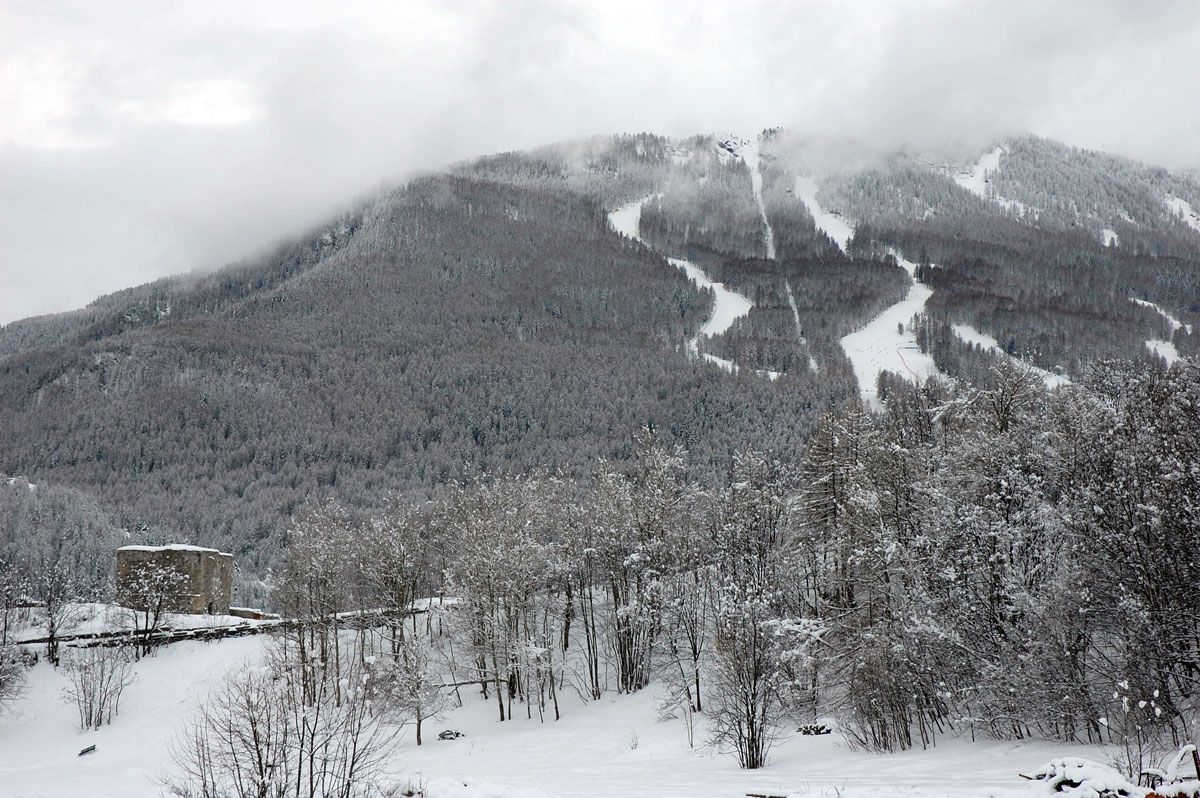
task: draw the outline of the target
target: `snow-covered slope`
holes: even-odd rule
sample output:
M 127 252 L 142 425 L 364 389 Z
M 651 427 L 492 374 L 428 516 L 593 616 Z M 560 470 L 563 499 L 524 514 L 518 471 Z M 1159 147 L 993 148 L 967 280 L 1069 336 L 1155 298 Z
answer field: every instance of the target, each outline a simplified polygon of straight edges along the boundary
M 776 259 L 776 251 L 774 235 L 766 210 L 762 192 L 763 180 L 760 168 L 760 151 L 761 137 L 755 137 L 743 141 L 739 149 L 739 153 L 750 174 L 752 192 L 759 211 L 764 229 L 764 244 L 767 259 L 772 260 Z
M 836 795 L 845 798 L 1015 798 L 1029 794 L 1017 772 L 1030 772 L 1054 756 L 1081 755 L 1103 762 L 1106 753 L 1091 747 L 1040 742 L 973 742 L 943 738 L 935 748 L 888 755 L 850 750 L 838 735 L 790 737 L 773 750 L 769 767 L 756 771 L 740 771 L 733 756 L 705 749 L 705 719 L 698 718 L 694 747 L 689 747 L 683 719 L 659 721 L 660 692 L 654 686 L 631 696 L 611 694 L 587 704 L 565 689 L 560 721 L 517 718 L 501 724 L 496 718 L 494 701 L 483 701 L 473 689 L 462 689 L 463 706 L 426 725 L 426 744 L 417 748 L 408 729 L 397 751 L 385 762 L 385 784 L 424 783 L 429 798 L 739 798 L 750 792 L 811 798 Z M 159 779 L 170 767 L 170 747 L 211 690 L 232 670 L 257 663 L 268 643 L 267 637 L 172 645 L 135 665 L 139 680 L 127 690 L 114 724 L 92 732 L 78 732 L 74 708 L 58 701 L 65 675 L 43 662 L 32 671 L 28 693 L 0 721 L 0 796 L 7 798 L 156 798 L 163 794 Z M 456 741 L 438 741 L 434 732 L 449 728 L 466 734 Z M 78 751 L 94 743 L 96 751 L 80 758 Z
M 700 288 L 711 290 L 714 297 L 712 314 L 701 328 L 697 336 L 689 342 L 689 351 L 732 372 L 736 370 L 736 365 L 731 361 L 700 351 L 700 344 L 703 337 L 718 335 L 728 330 L 737 319 L 748 314 L 753 304 L 747 297 L 710 279 L 706 273 L 692 262 L 680 258 L 668 257 L 668 262 L 680 269 Z M 609 221 L 614 230 L 638 242 L 646 244 L 639 234 L 640 220 L 642 209 L 655 195 L 651 195 L 620 207 L 609 213 Z M 764 373 L 773 378 L 776 374 Z
M 247 637 L 208 643 L 188 642 L 170 646 L 135 664 L 136 681 L 126 689 L 114 722 L 98 731 L 80 732 L 75 706 L 62 703 L 61 694 L 66 684 L 66 674 L 43 661 L 31 670 L 26 693 L 7 714 L 0 712 L 0 796 L 7 798 L 147 798 L 163 794 L 159 781 L 170 762 L 170 745 L 206 696 L 232 670 L 259 659 L 267 637 Z M 94 753 L 79 757 L 81 749 L 95 744 Z
M 1027 209 L 1023 203 L 1001 197 L 990 187 L 990 177 L 999 170 L 1001 157 L 1005 148 L 998 146 L 983 155 L 970 170 L 954 173 L 953 178 L 957 184 L 979 197 L 994 202 L 1008 210 L 1024 214 Z
M 1198 232 L 1200 232 L 1200 213 L 1193 208 L 1190 203 L 1183 199 L 1172 195 L 1167 195 L 1166 199 L 1166 203 L 1171 212 L 1182 219 L 1188 225 Z
M 797 197 L 806 204 L 815 221 L 817 228 L 830 237 L 845 252 L 853 235 L 853 228 L 840 214 L 824 209 L 817 200 L 818 187 L 814 179 L 809 176 L 797 176 L 795 183 L 794 192 Z
M 1169 366 L 1180 358 L 1174 343 L 1171 339 L 1150 339 L 1145 342 L 1148 349 L 1165 360 Z M 1154 310 L 1166 320 L 1171 330 L 1172 340 L 1175 332 L 1183 327 L 1190 336 L 1192 329 L 1191 325 L 1186 325 L 1177 318 L 1158 305 L 1154 303 L 1136 298 L 1130 298 L 1134 303 Z
M 911 285 L 904 298 L 886 309 L 862 328 L 842 338 L 840 343 L 852 365 L 863 402 L 873 408 L 881 408 L 876 389 L 877 376 L 884 371 L 890 371 L 913 381 L 920 381 L 941 374 L 932 358 L 921 350 L 909 325 L 913 317 L 923 311 L 932 289 L 915 279 L 916 265 L 893 252 L 899 263 L 909 275 Z
M 953 324 L 952 328 L 956 336 L 965 342 L 977 345 L 984 349 L 1007 357 L 1011 357 L 999 346 L 999 342 L 993 337 L 969 325 L 963 324 Z M 1026 363 L 1012 356 L 1012 360 L 1026 366 L 1041 377 L 1047 389 L 1071 384 L 1071 380 L 1065 376 Z

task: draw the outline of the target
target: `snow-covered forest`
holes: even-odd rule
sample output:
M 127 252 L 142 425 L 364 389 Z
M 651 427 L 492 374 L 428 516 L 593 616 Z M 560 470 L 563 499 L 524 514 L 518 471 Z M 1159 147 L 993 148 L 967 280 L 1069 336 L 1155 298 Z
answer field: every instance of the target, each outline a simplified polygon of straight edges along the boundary
M 290 795 L 285 785 L 314 778 L 313 796 L 340 784 L 372 784 L 394 771 L 399 734 L 417 746 L 432 744 L 440 719 L 460 706 L 490 707 L 493 722 L 552 724 L 571 714 L 586 728 L 591 707 L 615 695 L 653 694 L 658 719 L 697 749 L 715 751 L 747 770 L 768 766 L 775 746 L 804 730 L 832 726 L 855 748 L 883 751 L 928 749 L 962 740 L 1044 740 L 1100 746 L 1134 778 L 1193 736 L 1197 724 L 1195 554 L 1200 546 L 1200 374 L 1192 364 L 1111 363 L 1097 364 L 1082 383 L 1048 391 L 1034 370 L 1012 363 L 996 368 L 989 387 L 884 380 L 878 414 L 853 403 L 821 416 L 800 459 L 790 461 L 756 449 L 735 453 L 715 486 L 689 477 L 688 452 L 649 428 L 632 434 L 630 460 L 601 463 L 586 481 L 547 471 L 472 481 L 421 503 L 394 497 L 381 512 L 359 517 L 329 498 L 300 509 L 289 526 L 280 567 L 271 574 L 272 605 L 295 622 L 258 653 L 258 664 L 214 683 L 202 710 L 180 729 L 166 777 L 178 795 Z M 13 597 L 38 597 L 46 618 L 91 578 L 69 544 L 38 550 L 31 519 L 58 506 L 58 497 L 17 482 L 4 493 L 11 523 L 0 587 L 7 625 L 29 615 Z M 24 674 L 19 657 L 60 656 L 52 641 L 45 649 L 5 647 L 4 695 L 19 701 Z M 105 649 L 67 649 L 60 668 Z

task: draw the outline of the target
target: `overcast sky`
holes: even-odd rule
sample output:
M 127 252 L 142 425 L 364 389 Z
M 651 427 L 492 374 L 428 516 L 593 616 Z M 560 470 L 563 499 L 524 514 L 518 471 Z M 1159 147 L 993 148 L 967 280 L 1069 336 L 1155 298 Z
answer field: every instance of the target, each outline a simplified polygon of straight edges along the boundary
M 714 130 L 750 133 L 770 124 L 860 136 L 884 144 L 979 146 L 1002 134 L 1033 132 L 1170 166 L 1200 166 L 1200 3 L 1195 0 L 961 0 L 810 2 L 548 0 L 375 2 L 91 0 L 0 0 L 0 322 L 82 306 L 101 293 L 190 269 L 218 267 L 318 222 L 378 183 L 468 156 L 603 132 L 652 131 L 672 135 Z

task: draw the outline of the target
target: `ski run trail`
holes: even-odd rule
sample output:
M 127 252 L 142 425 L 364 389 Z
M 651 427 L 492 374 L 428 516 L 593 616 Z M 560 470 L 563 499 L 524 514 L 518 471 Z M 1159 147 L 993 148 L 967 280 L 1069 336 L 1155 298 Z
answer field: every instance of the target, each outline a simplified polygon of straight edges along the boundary
M 876 410 L 883 409 L 876 390 L 878 375 L 887 370 L 917 383 L 941 375 L 931 356 L 920 350 L 911 327 L 912 318 L 922 313 L 933 290 L 915 278 L 916 264 L 891 251 L 909 278 L 909 289 L 902 299 L 884 310 L 863 327 L 843 337 L 840 343 L 853 368 L 862 399 L 867 406 Z M 811 176 L 798 176 L 795 180 L 794 193 L 806 206 L 814 218 L 817 228 L 831 238 L 845 254 L 854 232 L 853 227 L 841 214 L 824 209 L 817 199 L 818 185 Z
M 1038 741 L 976 742 L 945 736 L 933 748 L 888 754 L 851 750 L 839 734 L 787 737 L 772 749 L 768 768 L 741 771 L 734 756 L 706 749 L 707 730 L 703 716 L 698 718 L 691 746 L 684 718 L 662 720 L 659 707 L 667 691 L 656 684 L 633 695 L 605 694 L 600 700 L 585 702 L 568 689 L 561 694 L 562 720 L 515 713 L 513 720 L 499 723 L 493 702 L 480 699 L 477 690 L 462 689 L 462 707 L 452 708 L 424 725 L 425 744 L 416 747 L 412 725 L 404 728 L 398 747 L 382 764 L 384 786 L 424 785 L 426 798 L 743 798 L 748 793 L 811 798 L 1030 798 L 1030 786 L 1016 774 L 1030 772 L 1054 757 L 1075 755 L 1102 762 L 1112 753 L 1093 746 Z M 266 635 L 170 645 L 133 664 L 136 679 L 122 697 L 118 716 L 98 731 L 80 732 L 76 708 L 60 699 L 68 677 L 43 660 L 30 671 L 26 693 L 0 718 L 0 797 L 12 798 L 155 798 L 167 794 L 161 780 L 173 767 L 170 753 L 212 692 L 234 671 L 258 667 L 272 642 Z M 466 736 L 446 742 L 436 738 L 442 729 L 458 730 Z M 96 750 L 85 757 L 77 753 L 92 744 Z
M 911 320 L 923 311 L 933 289 L 915 279 L 916 264 L 893 252 L 898 262 L 909 276 L 909 288 L 903 299 L 887 308 L 862 328 L 842 338 L 840 344 L 851 362 L 864 404 L 876 410 L 883 409 L 876 388 L 878 376 L 884 371 L 896 373 L 916 383 L 939 376 L 940 372 L 931 356 L 921 350 L 912 331 Z
M 841 338 L 840 343 L 854 371 L 862 400 L 871 409 L 882 410 L 876 387 L 879 374 L 887 370 L 915 383 L 943 376 L 931 356 L 920 349 L 912 329 L 912 319 L 923 312 L 933 290 L 916 279 L 916 265 L 894 250 L 890 252 L 909 277 L 909 286 L 905 296 L 857 330 Z M 713 291 L 714 301 L 712 314 L 688 345 L 688 351 L 731 372 L 737 371 L 736 363 L 701 351 L 702 339 L 726 332 L 736 320 L 748 314 L 753 304 L 747 297 L 711 280 L 694 262 L 667 256 L 667 261 L 684 272 L 699 288 Z M 745 138 L 727 137 L 722 140 L 729 152 L 743 161 L 750 175 L 752 192 L 760 214 L 767 260 L 776 260 L 775 238 L 763 200 L 763 181 L 760 167 L 760 137 Z M 823 208 L 817 198 L 819 186 L 813 176 L 796 176 L 793 193 L 809 208 L 818 229 L 832 239 L 845 254 L 855 231 L 851 222 L 837 212 Z M 998 169 L 1003 148 L 997 147 L 982 156 L 972 170 L 954 175 L 955 182 L 974 193 L 1013 210 L 1026 211 L 1022 203 L 1001 199 L 987 189 L 989 176 Z M 648 247 L 639 232 L 642 207 L 658 195 L 652 194 L 613 210 L 609 215 L 610 226 L 617 232 Z M 962 340 L 1009 358 L 994 338 L 968 325 L 952 325 L 953 332 Z M 789 281 L 785 280 L 785 288 L 799 343 L 806 344 L 799 312 Z M 1171 341 L 1149 340 L 1146 346 L 1172 363 L 1179 357 Z M 1062 375 L 1026 364 L 1051 388 L 1071 383 Z M 1154 305 L 1134 299 L 1159 311 L 1178 329 L 1179 322 Z M 775 380 L 781 374 L 762 370 L 755 373 Z M 820 365 L 809 355 L 809 368 L 816 372 Z
M 1155 303 L 1135 298 L 1130 298 L 1134 303 L 1154 310 L 1166 320 L 1171 330 L 1171 339 L 1150 339 L 1145 342 L 1147 348 L 1152 352 L 1161 357 L 1170 365 L 1179 360 L 1179 354 L 1172 340 L 1176 331 L 1183 327 L 1190 336 L 1192 329 L 1190 324 L 1186 325 L 1174 316 Z
M 729 360 L 700 351 L 701 338 L 718 335 L 728 330 L 737 319 L 748 314 L 753 305 L 747 297 L 711 280 L 706 273 L 692 262 L 683 259 L 666 256 L 667 261 L 677 268 L 681 269 L 698 288 L 712 290 L 714 298 L 712 313 L 698 332 L 688 343 L 688 351 L 693 356 L 700 356 L 732 373 L 737 370 L 736 364 Z M 609 214 L 610 225 L 617 232 L 654 250 L 640 235 L 640 218 L 644 205 L 658 196 L 653 194 L 616 209 Z

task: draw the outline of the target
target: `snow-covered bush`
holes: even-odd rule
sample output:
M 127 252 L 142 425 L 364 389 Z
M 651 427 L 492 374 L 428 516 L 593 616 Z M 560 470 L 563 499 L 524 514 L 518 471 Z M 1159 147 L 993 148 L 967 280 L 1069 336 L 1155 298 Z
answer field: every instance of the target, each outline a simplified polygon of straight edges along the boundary
M 1035 781 L 1031 791 L 1033 795 L 1061 798 L 1143 798 L 1148 791 L 1131 783 L 1118 771 L 1090 760 L 1078 757 L 1065 757 L 1052 760 L 1027 777 Z

